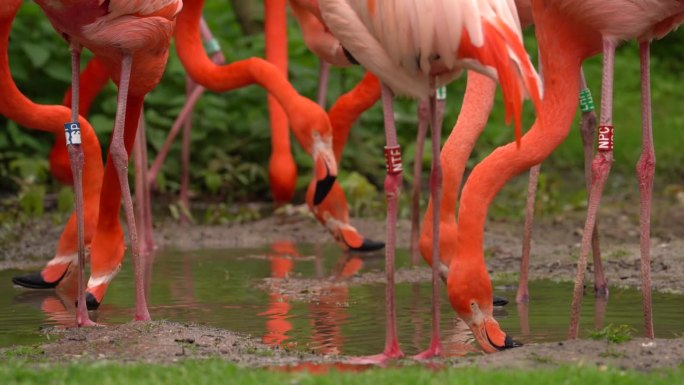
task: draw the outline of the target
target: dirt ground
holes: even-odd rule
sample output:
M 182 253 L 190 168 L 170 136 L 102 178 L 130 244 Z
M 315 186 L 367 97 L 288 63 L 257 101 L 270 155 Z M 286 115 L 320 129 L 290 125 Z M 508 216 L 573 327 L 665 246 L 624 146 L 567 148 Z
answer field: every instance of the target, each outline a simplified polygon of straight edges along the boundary
M 248 366 L 292 365 L 302 361 L 320 362 L 345 360 L 345 357 L 325 357 L 271 348 L 250 337 L 208 327 L 167 322 L 154 322 L 147 324 L 128 324 L 104 328 L 59 330 L 49 329 L 44 331 L 52 342 L 40 346 L 35 354 L 45 360 L 55 362 L 86 360 L 142 361 L 167 363 L 189 358 L 218 357 Z M 447 358 L 439 360 L 439 364 L 459 366 L 476 364 L 483 367 L 510 367 L 535 368 L 566 364 L 646 370 L 684 365 L 684 338 L 650 341 L 638 339 L 622 344 L 583 340 L 570 342 L 533 344 L 492 355 L 474 355 L 463 358 Z M 309 217 L 296 211 L 287 215 L 271 216 L 257 221 L 227 226 L 182 226 L 172 223 L 159 224 L 155 230 L 157 241 L 162 248 L 186 250 L 214 248 L 257 247 L 272 241 L 287 239 L 295 242 L 314 243 L 330 242 L 329 235 Z M 584 217 L 583 211 L 579 210 L 539 219 L 535 222 L 530 275 L 531 279 L 571 280 L 574 275 Z M 605 267 L 610 286 L 638 287 L 640 283 L 638 205 L 621 202 L 610 202 L 601 209 L 600 230 Z M 652 224 L 652 276 L 654 291 L 684 293 L 684 225 L 684 204 L 671 201 L 654 208 Z M 50 256 L 59 234 L 59 227 L 51 222 L 35 222 L 5 245 L 0 254 L 0 269 L 38 267 Z M 489 221 L 487 228 L 485 251 L 490 272 L 516 277 L 518 269 L 522 227 L 518 220 Z M 313 280 L 291 279 L 279 284 L 280 289 L 300 300 L 309 300 L 312 295 L 295 295 L 305 286 L 306 292 L 315 294 L 317 285 L 323 285 Z M 377 220 L 357 219 L 352 222 L 365 235 L 374 239 L 384 239 L 384 223 Z M 425 268 L 398 270 L 397 281 L 429 281 L 429 270 Z M 345 284 L 358 285 L 384 280 L 382 273 L 369 272 L 356 276 Z M 409 234 L 409 222 L 401 221 L 398 228 L 399 234 Z M 408 247 L 408 236 L 400 236 L 398 247 Z M 268 280 L 254 285 L 268 285 Z M 592 274 L 587 274 L 589 285 Z

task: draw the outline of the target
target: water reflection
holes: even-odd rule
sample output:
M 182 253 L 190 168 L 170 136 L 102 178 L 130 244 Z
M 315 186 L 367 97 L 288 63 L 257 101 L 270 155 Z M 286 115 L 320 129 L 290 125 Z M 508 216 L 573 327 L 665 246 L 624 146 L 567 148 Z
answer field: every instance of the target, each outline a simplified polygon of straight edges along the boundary
M 291 307 L 287 296 L 280 294 L 280 286 L 278 282 L 274 282 L 271 287 L 271 291 L 269 294 L 269 302 L 267 310 L 257 314 L 267 318 L 266 325 L 266 333 L 261 340 L 268 345 L 281 346 L 283 342 L 289 338 L 286 334 L 293 328 L 292 324 L 288 320 Z M 271 272 L 271 277 L 281 280 L 287 278 L 294 266 L 293 258 L 302 257 L 290 241 L 275 242 L 271 246 L 271 252 L 268 256 L 270 260 Z
M 173 252 L 157 253 L 155 260 L 149 259 L 146 273 L 152 277 L 148 293 L 152 318 L 195 323 L 249 334 L 270 345 L 325 354 L 363 355 L 380 351 L 384 343 L 384 284 L 356 284 L 360 272 L 382 271 L 384 259 L 343 254 L 334 245 L 314 247 L 279 241 L 264 249 Z M 74 327 L 75 285 L 69 285 L 58 292 L 30 291 L 11 287 L 10 278 L 17 270 L 0 271 L 0 292 L 15 294 L 0 296 L 0 346 L 41 341 L 37 331 L 41 326 Z M 538 281 L 529 283 L 534 295 L 527 306 L 510 305 L 495 311 L 495 317 L 510 335 L 524 343 L 562 340 L 566 339 L 572 284 Z M 418 283 L 397 284 L 397 312 L 400 344 L 407 355 L 418 353 L 428 345 L 430 334 L 430 282 Z M 627 324 L 641 333 L 643 321 L 640 310 L 641 297 L 639 291 L 614 288 L 609 302 L 594 300 L 592 295 L 587 295 L 581 318 L 581 333 L 586 336 L 589 330 L 602 328 L 606 323 Z M 113 282 L 101 307 L 90 316 L 99 323 L 114 324 L 129 322 L 133 313 L 134 289 L 132 269 L 129 262 Z M 654 292 L 654 311 L 657 337 L 673 337 L 684 332 L 682 296 Z M 441 302 L 444 351 L 449 355 L 462 355 L 478 352 L 468 328 L 458 320 L 444 295 Z M 398 268 L 410 268 L 410 258 L 406 250 L 398 252 Z M 496 293 L 514 299 L 516 287 L 496 286 Z M 299 287 L 311 301 L 302 301 L 294 288 Z M 316 287 L 302 286 L 302 279 Z M 269 285 L 263 285 L 264 278 L 269 278 Z

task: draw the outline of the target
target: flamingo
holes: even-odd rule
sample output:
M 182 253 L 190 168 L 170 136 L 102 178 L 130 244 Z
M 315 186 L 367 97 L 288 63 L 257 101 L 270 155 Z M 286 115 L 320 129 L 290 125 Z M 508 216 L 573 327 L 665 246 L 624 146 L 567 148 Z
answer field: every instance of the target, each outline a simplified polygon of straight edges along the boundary
M 509 179 L 545 159 L 567 136 L 576 107 L 581 62 L 604 49 L 604 74 L 601 125 L 604 132 L 603 145 L 608 145 L 612 82 L 612 57 L 616 43 L 622 40 L 637 38 L 641 41 L 642 61 L 646 64 L 648 42 L 654 37 L 661 37 L 683 20 L 684 2 L 677 0 L 649 0 L 638 4 L 625 0 L 601 1 L 591 0 L 580 2 L 561 0 L 542 0 L 531 3 L 544 72 L 545 96 L 535 124 L 523 137 L 520 147 L 512 143 L 496 150 L 473 170 L 463 190 L 458 215 L 459 228 L 456 250 L 449 271 L 447 286 L 450 300 L 460 316 L 469 324 L 481 346 L 488 351 L 498 350 L 492 342 L 501 338 L 499 333 L 494 333 L 487 320 L 491 319 L 492 309 L 486 305 L 491 295 L 491 283 L 484 267 L 482 243 L 487 208 L 496 194 Z M 573 301 L 569 338 L 576 338 L 578 329 L 578 309 L 581 298 L 583 276 L 602 186 L 612 159 L 610 151 L 600 152 L 592 165 L 593 184 L 590 192 L 589 212 L 583 235 Z M 653 155 L 650 129 L 649 100 L 646 92 L 644 99 L 644 152 L 638 166 L 644 196 L 652 166 Z M 648 253 L 642 253 L 642 268 L 645 322 L 648 337 L 652 337 L 650 306 L 650 285 Z M 647 218 L 642 216 L 642 247 L 648 247 Z M 647 200 L 642 196 L 643 210 L 647 211 Z M 643 82 L 646 90 L 648 82 L 646 77 Z M 644 75 L 648 72 L 644 65 Z
M 314 194 L 315 186 L 313 182 L 307 187 L 306 202 L 316 218 L 333 236 L 342 249 L 346 251 L 365 252 L 378 250 L 384 247 L 384 243 L 366 238 L 350 223 L 347 202 L 339 182 L 335 181 L 329 193 L 318 205 L 314 205 Z M 333 149 L 337 163 L 341 161 L 344 146 L 351 128 L 360 115 L 375 104 L 380 97 L 380 84 L 377 78 L 370 73 L 366 73 L 363 79 L 351 90 L 339 98 L 329 111 L 328 115 L 332 125 L 333 135 Z
M 443 196 L 440 212 L 440 255 L 442 259 L 440 269 L 444 273 L 442 278 L 446 280 L 448 261 L 455 248 L 457 228 L 455 214 L 459 188 L 466 165 L 467 158 L 472 151 L 477 138 L 485 128 L 488 116 L 492 108 L 495 89 L 494 84 L 485 77 L 470 72 L 467 79 L 468 85 L 458 122 L 444 145 L 440 158 L 444 164 L 444 185 L 455 186 L 451 192 Z M 535 195 L 540 168 L 538 164 L 530 170 L 530 175 L 523 238 L 519 282 L 516 298 L 517 304 L 527 303 L 529 299 L 528 280 L 529 258 L 531 246 L 531 232 Z M 591 180 L 591 159 L 593 155 L 593 136 L 596 120 L 591 93 L 586 84 L 583 73 L 581 73 L 580 97 L 581 97 L 582 122 L 580 130 L 584 146 L 585 162 L 585 179 L 589 191 Z M 595 228 L 592 240 L 595 268 L 595 293 L 600 297 L 607 295 L 607 286 L 600 258 L 597 230 Z M 432 264 L 432 227 L 422 226 L 419 242 L 420 253 L 428 263 Z M 531 3 L 527 0 L 517 0 L 516 5 L 522 28 L 532 25 Z M 431 199 L 422 222 L 426 224 L 433 220 Z M 425 127 L 419 127 L 418 140 L 418 149 L 422 149 L 421 136 L 423 140 Z M 494 296 L 494 306 L 507 304 L 505 299 Z M 417 204 L 417 190 L 414 184 L 413 197 L 414 209 Z M 420 168 L 414 163 L 414 181 Z M 419 227 L 412 224 L 412 242 L 415 235 L 413 231 Z M 417 153 L 416 159 L 420 158 Z
M 313 102 L 298 94 L 275 66 L 258 58 L 251 58 L 218 67 L 202 54 L 203 49 L 199 41 L 198 23 L 204 0 L 186 1 L 185 6 L 178 19 L 178 27 L 175 34 L 178 54 L 186 70 L 196 82 L 213 91 L 220 92 L 256 83 L 267 89 L 279 102 L 287 112 L 293 132 L 306 151 L 313 155 L 314 161 L 314 177 L 316 181 L 314 204 L 318 205 L 329 192 L 337 176 L 337 165 L 332 149 L 332 136 L 330 122 L 325 112 Z
M 180 0 L 124 1 L 105 2 L 93 1 L 75 3 L 64 1 L 37 0 L 37 2 L 58 32 L 68 40 L 75 61 L 80 60 L 80 49 L 85 46 L 101 59 L 119 87 L 117 114 L 105 174 L 103 190 L 108 192 L 102 199 L 100 208 L 101 214 L 97 230 L 92 243 L 93 276 L 89 282 L 88 289 L 97 302 L 97 294 L 101 295 L 120 264 L 123 250 L 111 250 L 110 244 L 118 244 L 122 236 L 118 221 L 118 212 L 123 198 L 135 270 L 136 294 L 135 320 L 150 320 L 144 289 L 144 264 L 140 257 L 136 226 L 127 175 L 128 155 L 134 141 L 144 96 L 159 82 L 167 61 L 169 43 L 175 24 L 175 18 L 182 7 Z M 121 196 L 114 188 L 118 180 Z
M 317 0 L 290 0 L 290 5 L 303 33 L 305 43 L 309 49 L 319 57 L 320 65 L 318 95 L 318 104 L 324 107 L 325 103 L 330 66 L 332 64 L 339 67 L 347 67 L 354 64 L 358 64 L 344 48 L 336 37 L 332 35 L 324 24 L 319 11 Z M 419 106 L 419 125 L 417 137 L 418 144 L 414 162 L 411 220 L 411 236 L 410 249 L 413 263 L 416 264 L 419 256 L 417 252 L 418 239 L 419 203 L 422 155 L 428 119 L 427 108 L 427 103 L 424 99 Z M 442 122 L 445 103 L 444 97 L 437 100 L 438 112 L 438 125 Z
M 42 273 L 36 273 L 13 278 L 13 282 L 22 286 L 37 287 L 54 286 L 66 274 L 68 266 L 74 262 L 78 263 L 79 304 L 76 317 L 78 326 L 89 326 L 93 324 L 88 315 L 82 290 L 84 285 L 82 271 L 85 261 L 85 244 L 92 239 L 99 208 L 97 204 L 99 199 L 103 171 L 99 144 L 92 128 L 86 120 L 79 117 L 76 111 L 59 106 L 46 106 L 33 103 L 18 90 L 11 76 L 7 53 L 11 24 L 21 5 L 21 0 L 11 0 L 0 6 L 0 41 L 2 45 L 0 57 L 0 79 L 3 91 L 0 95 L 0 113 L 24 126 L 63 135 L 63 122 L 78 122 L 81 127 L 82 144 L 69 147 L 69 158 L 73 160 L 74 184 L 76 199 L 76 211 L 69 220 L 60 238 L 55 259 L 68 262 L 64 269 L 47 269 Z M 74 169 L 80 164 L 81 170 Z M 84 158 L 89 160 L 84 166 Z
M 538 106 L 541 98 L 538 80 L 521 43 L 520 30 L 515 7 L 511 2 L 495 1 L 407 1 L 400 3 L 378 3 L 374 1 L 320 0 L 319 4 L 324 22 L 356 60 L 381 78 L 383 106 L 385 112 L 387 173 L 385 188 L 388 207 L 386 260 L 387 280 L 386 304 L 387 310 L 386 344 L 383 353 L 368 358 L 369 362 L 376 363 L 403 356 L 396 335 L 396 322 L 393 293 L 394 251 L 396 232 L 396 208 L 401 178 L 401 156 L 393 123 L 392 94 L 398 93 L 419 98 L 430 98 L 431 125 L 433 132 L 433 166 L 431 174 L 431 194 L 434 204 L 433 237 L 433 260 L 437 260 L 437 241 L 439 237 L 438 209 L 440 205 L 441 176 L 439 127 L 436 123 L 435 87 L 456 78 L 464 68 L 472 68 L 499 79 L 506 99 L 507 117 L 516 119 L 516 133 L 520 133 L 520 120 L 522 97 L 527 92 Z M 426 358 L 440 354 L 438 294 L 438 268 L 436 262 L 433 266 L 433 333 L 429 349 L 417 357 Z M 501 348 L 514 346 L 492 317 L 486 321 L 499 333 L 494 343 Z M 490 285 L 488 308 L 492 307 Z M 480 269 L 487 275 L 483 264 Z M 486 290 L 478 286 L 478 292 Z

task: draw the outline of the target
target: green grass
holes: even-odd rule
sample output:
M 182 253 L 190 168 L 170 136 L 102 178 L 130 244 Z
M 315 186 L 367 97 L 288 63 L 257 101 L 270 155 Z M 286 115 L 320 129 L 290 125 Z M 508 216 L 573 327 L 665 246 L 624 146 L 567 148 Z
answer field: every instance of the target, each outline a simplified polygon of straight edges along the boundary
M 596 340 L 604 340 L 610 343 L 621 343 L 630 341 L 633 337 L 635 329 L 628 325 L 620 325 L 616 326 L 610 323 L 609 325 L 600 330 L 596 331 L 591 331 L 589 334 L 589 338 Z
M 106 385 L 143 383 L 147 385 L 202 384 L 295 384 L 299 385 L 312 384 L 397 384 L 495 384 L 499 385 L 514 384 L 609 384 L 613 385 L 626 384 L 681 384 L 684 378 L 684 368 L 653 373 L 624 372 L 611 369 L 599 369 L 591 367 L 561 367 L 556 369 L 530 370 L 509 369 L 487 370 L 472 368 L 435 370 L 417 366 L 387 369 L 374 369 L 359 373 L 341 373 L 333 372 L 323 375 L 315 375 L 304 372 L 292 373 L 283 373 L 270 370 L 240 368 L 222 361 L 209 360 L 205 361 L 190 361 L 168 366 L 143 364 L 119 365 L 110 363 L 39 367 L 19 362 L 13 362 L 0 366 L 0 383 L 7 385 L 22 384 L 99 384 Z

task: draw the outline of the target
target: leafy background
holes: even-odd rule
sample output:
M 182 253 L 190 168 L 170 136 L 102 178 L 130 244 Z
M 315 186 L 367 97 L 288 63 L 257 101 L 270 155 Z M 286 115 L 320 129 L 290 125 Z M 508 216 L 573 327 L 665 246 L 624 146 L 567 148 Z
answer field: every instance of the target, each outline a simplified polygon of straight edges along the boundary
M 235 202 L 270 201 L 267 170 L 270 141 L 265 92 L 255 85 L 224 94 L 205 93 L 198 104 L 193 120 L 191 166 L 191 190 L 195 200 L 228 206 Z M 49 175 L 47 157 L 54 138 L 49 134 L 27 130 L 0 117 L 0 156 L 0 194 L 5 209 L 11 208 L 35 215 L 42 215 L 45 205 L 69 211 L 70 189 L 58 185 Z M 33 2 L 25 2 L 13 26 L 9 52 L 12 75 L 22 91 L 38 103 L 59 104 L 70 81 L 69 56 L 67 46 Z M 654 44 L 652 51 L 653 115 L 657 156 L 657 190 L 681 185 L 684 141 L 683 128 L 681 72 L 684 67 L 683 32 L 679 31 Z M 382 206 L 380 191 L 384 175 L 382 114 L 377 104 L 362 117 L 351 133 L 341 167 L 341 180 L 350 197 L 353 213 L 360 214 Z M 639 156 L 641 139 L 639 57 L 637 43 L 626 43 L 617 51 L 614 114 L 616 137 L 615 162 L 612 175 L 614 185 L 635 187 L 634 166 Z M 207 0 L 205 15 L 229 62 L 263 54 L 264 42 L 260 29 L 263 24 L 262 1 L 237 2 L 243 18 L 239 24 L 231 5 L 224 1 Z M 181 63 L 172 51 L 164 79 L 146 100 L 145 113 L 150 159 L 154 158 L 184 101 L 185 76 Z M 560 206 L 568 199 L 582 205 L 584 193 L 566 193 L 582 187 L 582 149 L 578 130 L 573 129 L 569 137 L 544 165 L 541 186 L 542 201 Z M 315 98 L 318 80 L 318 61 L 306 48 L 296 23 L 289 20 L 289 76 L 299 93 Z M 494 113 L 469 162 L 470 169 L 494 148 L 513 140 L 513 129 L 504 125 L 501 98 L 498 94 Z M 115 111 L 115 87 L 110 83 L 93 105 L 89 119 L 97 131 L 105 155 Z M 415 148 L 416 104 L 409 100 L 398 100 L 396 104 L 398 130 L 407 163 L 412 161 Z M 158 197 L 173 200 L 178 190 L 180 144 L 177 140 L 158 179 Z M 333 69 L 330 80 L 329 105 L 343 92 L 352 88 L 362 75 L 361 68 Z M 297 202 L 301 200 L 311 172 L 311 159 L 294 143 L 293 149 L 299 170 Z M 449 103 L 444 126 L 449 128 L 456 120 L 465 84 L 460 80 L 449 85 Z M 600 98 L 600 56 L 586 61 L 585 71 L 596 101 Z M 526 46 L 536 61 L 536 47 L 532 29 L 526 32 Z M 529 104 L 526 108 L 525 127 L 529 127 L 534 119 Z M 429 170 L 430 151 L 427 147 L 423 160 L 424 170 Z M 523 184 L 518 183 L 520 192 L 510 193 L 517 198 L 521 196 Z M 405 183 L 411 183 L 411 173 L 405 173 Z

